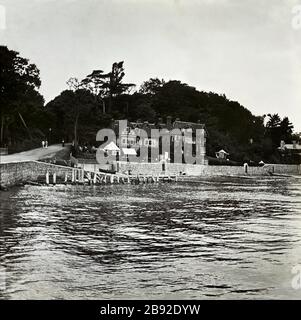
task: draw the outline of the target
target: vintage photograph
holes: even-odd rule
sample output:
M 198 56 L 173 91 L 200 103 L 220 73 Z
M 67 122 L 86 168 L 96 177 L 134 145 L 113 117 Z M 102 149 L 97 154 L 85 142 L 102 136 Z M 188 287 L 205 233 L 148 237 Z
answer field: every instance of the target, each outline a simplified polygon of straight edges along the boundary
M 301 299 L 301 0 L 0 0 L 0 300 L 256 300 Z M 144 314 L 198 314 L 200 307 L 187 304 L 169 308 L 145 307 Z M 99 314 L 131 317 L 140 310 L 123 309 L 107 304 L 99 309 Z

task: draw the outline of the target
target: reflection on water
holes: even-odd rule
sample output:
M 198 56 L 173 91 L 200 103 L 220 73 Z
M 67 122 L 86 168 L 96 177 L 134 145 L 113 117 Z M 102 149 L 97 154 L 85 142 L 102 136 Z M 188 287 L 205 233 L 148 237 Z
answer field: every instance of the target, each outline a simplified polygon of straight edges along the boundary
M 224 179 L 220 178 L 187 183 L 169 184 L 96 186 L 61 186 L 49 187 L 27 186 L 1 193 L 0 234 L 0 265 L 6 269 L 6 291 L 0 291 L 2 298 L 40 299 L 53 298 L 63 299 L 128 298 L 197 298 L 301 298 L 301 291 L 291 289 L 291 268 L 301 262 L 301 190 L 300 179 Z

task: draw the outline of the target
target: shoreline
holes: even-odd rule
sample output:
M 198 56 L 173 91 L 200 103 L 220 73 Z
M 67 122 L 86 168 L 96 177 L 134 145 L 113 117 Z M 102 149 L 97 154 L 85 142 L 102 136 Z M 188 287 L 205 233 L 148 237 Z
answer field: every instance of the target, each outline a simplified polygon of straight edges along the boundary
M 63 166 L 45 162 L 32 160 L 27 160 L 23 161 L 18 161 L 7 163 L 0 163 L 0 190 L 3 191 L 15 186 L 34 185 L 54 185 L 59 184 L 68 185 L 72 184 L 76 185 L 86 185 L 93 184 L 97 185 L 114 184 L 135 184 L 175 182 L 194 182 L 216 178 L 229 179 L 237 178 L 242 179 L 271 178 L 271 180 L 276 178 L 294 178 L 301 179 L 300 169 L 300 165 L 270 165 L 254 168 L 247 173 L 242 173 L 243 167 L 228 166 L 226 167 L 220 166 L 210 166 L 208 165 L 197 167 L 197 165 L 173 164 L 167 164 L 167 171 L 163 173 L 156 173 L 156 171 L 150 171 L 151 165 L 158 167 L 158 164 L 138 164 L 140 163 L 130 164 L 136 166 L 136 171 L 142 168 L 142 173 L 138 172 L 130 175 L 126 175 L 120 172 L 114 174 L 110 174 L 87 171 L 81 168 L 76 168 L 68 166 Z M 173 169 L 175 166 L 189 170 L 194 169 L 201 170 L 200 174 L 187 174 L 186 172 L 181 174 Z

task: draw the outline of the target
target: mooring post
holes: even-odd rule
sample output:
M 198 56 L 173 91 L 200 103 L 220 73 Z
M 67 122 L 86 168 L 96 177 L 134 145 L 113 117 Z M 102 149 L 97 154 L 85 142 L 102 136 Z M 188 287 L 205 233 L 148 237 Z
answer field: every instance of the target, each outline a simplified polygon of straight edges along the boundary
M 79 169 L 75 169 L 75 184 L 77 184 L 79 176 L 78 177 L 79 171 Z
M 49 185 L 49 171 L 47 171 L 46 174 L 46 185 Z
M 71 182 L 74 183 L 75 179 L 75 169 L 72 169 Z
M 77 180 L 79 184 L 81 181 L 81 172 L 79 168 L 77 171 Z
M 67 184 L 68 178 L 68 174 L 69 173 L 65 172 L 65 179 L 64 180 L 65 184 Z
M 84 169 L 81 169 L 81 183 L 84 183 Z

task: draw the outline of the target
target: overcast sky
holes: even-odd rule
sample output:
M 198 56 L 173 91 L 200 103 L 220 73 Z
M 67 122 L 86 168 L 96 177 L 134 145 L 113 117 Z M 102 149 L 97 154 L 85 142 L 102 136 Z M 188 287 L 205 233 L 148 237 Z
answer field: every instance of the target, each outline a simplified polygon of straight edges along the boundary
M 66 81 L 71 77 L 82 78 L 94 69 L 109 70 L 113 62 L 125 60 L 126 81 L 139 85 L 151 77 L 180 80 L 201 90 L 223 93 L 229 98 L 239 102 L 257 115 L 272 113 L 278 113 L 282 116 L 288 115 L 293 122 L 297 131 L 301 131 L 301 30 L 294 30 L 291 25 L 293 4 L 301 4 L 301 0 L 57 0 L 0 0 L 0 4 L 6 8 L 6 28 L 0 31 L 0 42 L 19 52 L 23 56 L 28 58 L 40 68 L 42 82 L 41 91 L 47 102 L 67 88 Z

